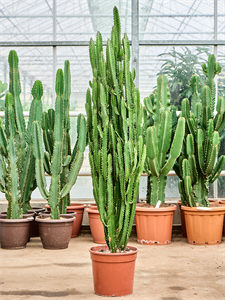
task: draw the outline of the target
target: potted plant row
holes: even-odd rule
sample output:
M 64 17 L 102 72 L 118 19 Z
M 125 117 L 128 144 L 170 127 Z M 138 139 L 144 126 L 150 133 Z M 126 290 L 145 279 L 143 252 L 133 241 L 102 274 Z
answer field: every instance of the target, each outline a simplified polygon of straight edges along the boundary
M 208 244 L 213 245 L 221 242 L 223 222 L 225 210 L 225 206 L 217 204 L 210 204 L 208 199 L 209 187 L 219 176 L 225 164 L 225 155 L 217 156 L 220 148 L 220 138 L 219 134 L 225 127 L 225 101 L 223 97 L 217 98 L 216 113 L 214 117 L 215 101 L 215 88 L 214 77 L 221 72 L 221 68 L 214 55 L 210 55 L 208 59 L 208 65 L 204 64 L 202 66 L 203 71 L 207 79 L 206 84 L 200 92 L 199 78 L 196 76 L 191 77 L 190 87 L 192 94 L 192 104 L 190 109 L 188 98 L 182 101 L 182 111 L 180 115 L 185 119 L 185 136 L 181 154 L 177 161 L 174 169 L 181 181 L 179 183 L 179 190 L 181 197 L 182 209 L 184 213 L 188 242 L 192 244 L 200 244 L 198 245 Z
M 106 60 L 103 52 L 102 35 L 97 32 L 96 46 L 91 38 L 89 46 L 90 61 L 92 67 L 93 79 L 90 85 L 92 92 L 88 88 L 86 98 L 87 126 L 89 146 L 89 160 L 91 168 L 93 187 L 93 193 L 104 229 L 105 239 L 107 246 L 95 246 L 90 249 L 93 270 L 94 290 L 96 294 L 107 296 L 119 296 L 131 294 L 133 289 L 134 269 L 138 249 L 127 245 L 134 218 L 140 178 L 143 170 L 146 153 L 146 147 L 143 142 L 142 132 L 143 128 L 142 107 L 139 92 L 134 83 L 135 73 L 130 71 L 130 49 L 128 37 L 124 35 L 121 47 L 121 26 L 118 11 L 115 6 L 113 11 L 114 23 L 111 34 L 111 40 L 107 40 L 106 55 Z

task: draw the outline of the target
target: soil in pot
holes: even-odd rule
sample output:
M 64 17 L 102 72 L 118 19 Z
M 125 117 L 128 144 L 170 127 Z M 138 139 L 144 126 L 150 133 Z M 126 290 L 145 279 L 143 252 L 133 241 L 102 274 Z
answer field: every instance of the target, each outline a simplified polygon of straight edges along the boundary
M 81 203 L 71 203 L 71 205 L 69 206 L 67 206 L 67 212 L 75 212 L 76 214 L 76 218 L 74 219 L 72 232 L 71 237 L 73 238 L 78 237 L 81 229 L 82 223 L 83 218 L 84 208 L 86 208 L 86 205 Z M 47 208 L 47 211 L 51 211 L 49 204 L 45 205 L 45 208 Z
M 43 248 L 48 249 L 64 249 L 68 248 L 68 247 L 72 232 L 73 222 L 75 218 L 74 216 L 69 214 L 61 215 L 61 219 L 57 220 L 50 219 L 50 216 L 44 214 L 35 218 L 38 223 L 39 228 L 39 232 L 43 246 Z
M 177 208 L 177 206 L 173 204 L 165 204 L 160 206 L 160 208 L 156 208 L 145 203 L 138 203 L 136 209 L 135 218 L 136 222 L 137 240 L 139 244 L 152 245 L 165 245 L 171 243 L 172 229 L 174 212 Z
M 30 224 L 33 220 L 32 216 L 27 217 L 29 218 L 19 219 L 12 219 L 0 218 L 0 238 L 1 248 L 6 249 L 20 249 L 25 248 L 29 238 L 30 232 Z
M 181 208 L 184 212 L 188 243 L 196 245 L 213 245 L 221 243 L 222 234 L 224 217 L 225 210 L 225 206 L 217 204 L 212 204 L 207 211 L 204 207 L 202 211 L 196 207 L 191 207 L 181 206 Z
M 135 267 L 135 262 L 137 255 L 138 251 L 136 247 L 126 246 L 131 250 L 124 253 L 112 253 L 104 252 L 104 249 L 107 249 L 107 246 L 97 246 L 90 249 L 90 253 L 92 261 L 93 276 L 94 286 L 94 292 L 99 295 L 104 296 L 123 296 L 127 295 L 132 294 L 133 290 L 133 286 Z M 103 249 L 103 251 L 100 250 Z
M 99 212 L 97 208 L 89 208 L 85 210 L 88 212 L 90 228 L 93 239 L 95 243 L 102 244 L 106 244 L 106 242 L 104 238 L 104 230 L 102 222 L 100 220 L 100 216 Z

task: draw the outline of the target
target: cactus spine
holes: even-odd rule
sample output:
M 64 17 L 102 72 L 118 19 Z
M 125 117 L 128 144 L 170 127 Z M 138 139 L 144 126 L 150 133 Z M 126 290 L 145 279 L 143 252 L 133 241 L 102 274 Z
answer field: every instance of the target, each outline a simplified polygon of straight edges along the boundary
M 37 184 L 43 197 L 47 200 L 51 208 L 51 219 L 60 219 L 60 211 L 59 207 L 66 198 L 65 207 L 67 206 L 67 196 L 75 182 L 83 161 L 83 155 L 86 144 L 86 122 L 83 115 L 79 115 L 78 120 L 78 135 L 77 142 L 71 156 L 70 147 L 70 143 L 68 138 L 69 132 L 69 93 L 65 92 L 64 87 L 64 77 L 63 72 L 60 68 L 57 72 L 55 90 L 57 95 L 55 105 L 55 111 L 51 110 L 46 114 L 43 117 L 42 127 L 44 127 L 44 134 L 45 146 L 47 150 L 44 154 L 41 126 L 38 122 L 34 122 L 33 127 L 33 145 L 34 155 L 36 159 L 35 168 L 36 172 Z M 47 170 L 51 177 L 51 181 L 49 191 L 46 188 L 45 170 Z M 68 75 L 69 62 L 65 62 L 65 73 Z M 66 78 L 65 82 L 69 84 Z M 49 122 L 49 118 L 51 118 L 51 122 Z M 66 93 L 67 97 L 64 97 Z
M 142 116 L 142 109 L 139 92 L 134 83 L 135 72 L 131 73 L 129 69 L 130 61 L 130 48 L 128 38 L 126 34 L 122 40 L 122 47 L 120 37 L 121 33 L 119 16 L 117 8 L 113 7 L 114 23 L 111 34 L 111 40 L 108 40 L 106 50 L 106 59 L 104 58 L 101 33 L 97 32 L 96 46 L 91 38 L 89 46 L 90 59 L 93 75 L 93 81 L 89 83 L 92 90 L 87 89 L 86 102 L 87 122 L 89 146 L 89 158 L 92 176 L 94 197 L 100 213 L 100 218 L 103 224 L 104 228 L 106 243 L 112 252 L 125 249 L 130 234 L 135 213 L 136 203 L 136 198 L 138 194 L 140 176 L 143 170 L 146 152 L 146 148 L 143 143 L 142 132 L 143 123 Z
M 221 69 L 220 65 L 216 61 L 214 55 L 210 55 L 208 59 L 208 65 L 202 64 L 203 71 L 207 78 L 206 84 L 202 89 L 199 101 L 195 101 L 195 105 L 191 113 L 189 110 L 189 104 L 188 99 L 183 99 L 181 116 L 185 118 L 185 125 L 186 129 L 184 145 L 182 153 L 178 160 L 174 169 L 181 180 L 179 183 L 179 191 L 181 195 L 182 204 L 189 206 L 209 206 L 208 196 L 209 188 L 209 184 L 213 183 L 219 176 L 225 164 L 225 156 L 221 155 L 216 162 L 220 146 L 220 139 L 219 134 L 225 127 L 225 102 L 223 97 L 218 98 L 216 109 L 217 112 L 214 118 L 215 94 L 215 86 L 214 79 L 215 75 L 220 73 Z M 191 80 L 191 91 L 195 100 L 196 92 L 199 88 L 195 89 L 195 93 L 193 93 L 192 82 L 199 82 L 195 75 Z
M 33 121 L 41 122 L 42 108 L 41 98 L 43 94 L 43 90 L 41 82 L 37 80 L 34 84 L 32 90 L 33 99 L 31 104 L 28 124 L 26 129 L 20 97 L 21 90 L 20 83 L 20 79 L 18 65 L 19 59 L 15 50 L 10 51 L 8 59 L 10 68 L 10 77 L 9 92 L 6 96 L 5 103 L 5 128 L 3 127 L 2 120 L 0 126 L 0 188 L 1 192 L 5 193 L 8 203 L 7 218 L 18 219 L 31 208 L 29 202 L 31 198 L 32 191 L 36 188 L 36 183 L 34 169 L 35 160 L 33 155 L 31 137 L 31 130 Z
M 160 75 L 157 80 L 157 85 L 156 96 L 152 95 L 144 99 L 145 109 L 144 108 L 145 121 L 147 129 L 144 133 L 144 139 L 146 140 L 147 152 L 147 156 L 145 166 L 145 171 L 148 175 L 147 192 L 147 203 L 154 205 L 160 200 L 163 204 L 165 201 L 165 190 L 167 179 L 167 174 L 172 168 L 176 160 L 180 153 L 182 146 L 185 130 L 185 119 L 180 117 L 172 142 L 172 121 L 173 113 L 170 107 L 170 99 L 167 76 Z

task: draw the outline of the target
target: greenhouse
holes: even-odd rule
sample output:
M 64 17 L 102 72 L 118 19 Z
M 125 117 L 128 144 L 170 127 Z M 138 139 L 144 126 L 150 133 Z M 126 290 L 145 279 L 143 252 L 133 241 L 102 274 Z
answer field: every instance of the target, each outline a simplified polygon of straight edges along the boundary
M 94 299 L 100 296 L 124 296 L 128 299 L 176 300 L 189 299 L 224 299 L 225 265 L 225 39 L 225 0 L 160 0 L 82 1 L 44 0 L 28 1 L 0 1 L 0 234 L 1 254 L 0 291 L 1 299 Z

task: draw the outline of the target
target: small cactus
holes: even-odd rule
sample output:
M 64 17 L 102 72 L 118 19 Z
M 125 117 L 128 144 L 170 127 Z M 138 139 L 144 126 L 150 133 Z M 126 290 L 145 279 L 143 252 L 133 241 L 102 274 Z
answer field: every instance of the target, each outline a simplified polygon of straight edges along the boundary
M 147 191 L 146 201 L 154 206 L 160 200 L 163 204 L 165 201 L 165 190 L 167 179 L 167 175 L 172 168 L 181 151 L 185 130 L 185 118 L 180 118 L 178 122 L 177 127 L 172 141 L 172 127 L 173 112 L 170 106 L 170 98 L 168 84 L 168 80 L 166 76 L 160 75 L 157 80 L 157 85 L 156 96 L 152 95 L 144 99 L 145 108 L 144 111 L 146 127 L 146 132 L 144 132 L 144 137 L 147 149 L 147 156 L 144 171 L 148 174 Z
M 191 83 L 192 99 L 194 98 L 194 107 L 192 103 L 192 110 L 190 113 L 188 99 L 183 99 L 182 104 L 182 111 L 180 115 L 185 118 L 185 135 L 184 146 L 181 155 L 178 159 L 174 168 L 178 176 L 181 180 L 179 183 L 179 190 L 181 197 L 182 204 L 188 206 L 209 206 L 208 196 L 209 190 L 209 184 L 212 184 L 219 176 L 225 164 L 225 156 L 221 155 L 217 160 L 218 154 L 220 147 L 220 139 L 219 134 L 225 127 L 225 101 L 223 97 L 218 97 L 216 108 L 217 113 L 214 118 L 215 96 L 215 86 L 214 79 L 215 75 L 220 73 L 221 69 L 220 65 L 217 63 L 214 55 L 210 55 L 208 59 L 208 64 L 203 64 L 202 67 L 203 71 L 207 78 L 206 84 L 202 89 L 201 96 L 196 98 L 199 88 L 193 89 L 192 87 L 192 83 L 199 82 L 198 78 L 194 75 L 191 79 Z
M 69 133 L 69 92 L 67 95 L 64 89 L 64 77 L 63 72 L 60 68 L 57 72 L 55 90 L 57 95 L 55 105 L 55 110 L 50 110 L 43 115 L 42 127 L 44 128 L 43 133 L 45 145 L 47 151 L 44 154 L 43 146 L 43 142 L 41 125 L 37 122 L 33 123 L 32 135 L 34 156 L 36 157 L 35 165 L 37 184 L 43 198 L 47 200 L 51 208 L 51 219 L 60 219 L 60 205 L 66 208 L 68 201 L 67 196 L 75 183 L 83 161 L 83 155 L 86 145 L 86 121 L 83 115 L 78 115 L 78 138 L 72 154 L 71 155 L 70 145 L 68 137 Z M 51 177 L 51 181 L 49 191 L 46 188 L 45 169 Z M 69 62 L 65 63 L 66 74 L 68 74 Z M 65 205 L 62 204 L 64 200 Z

